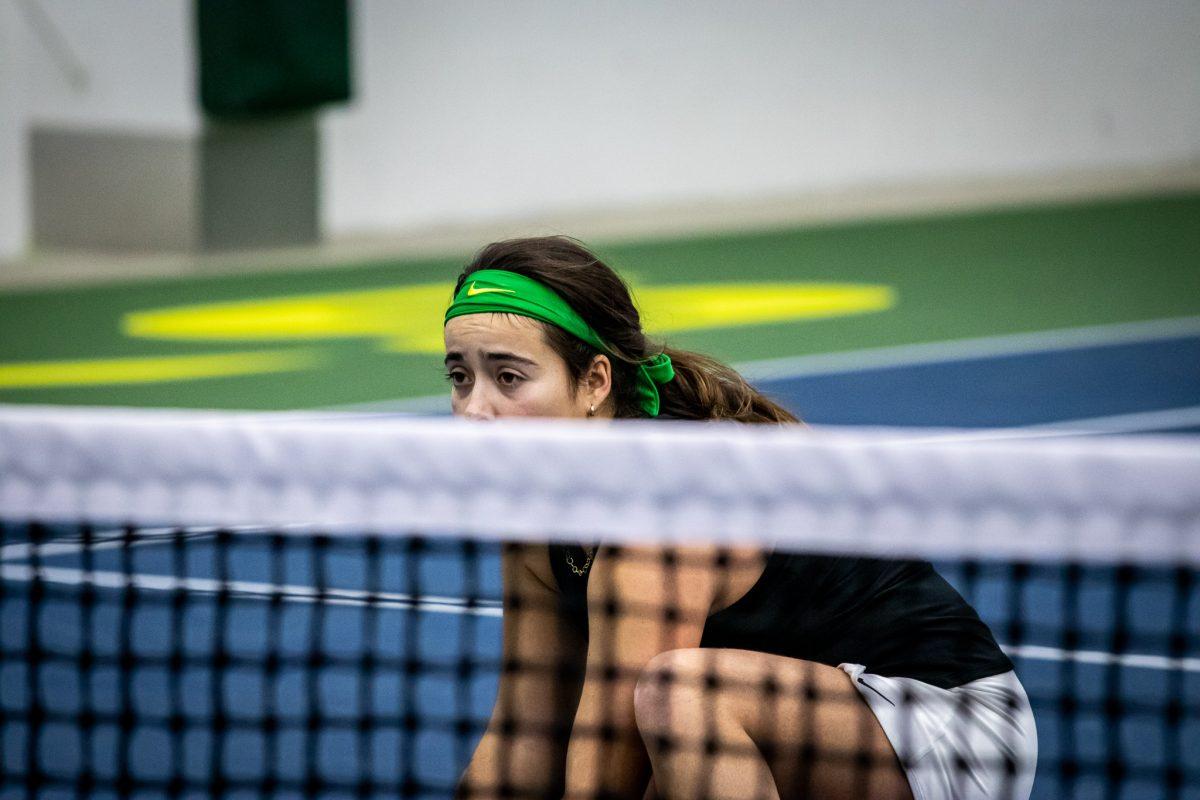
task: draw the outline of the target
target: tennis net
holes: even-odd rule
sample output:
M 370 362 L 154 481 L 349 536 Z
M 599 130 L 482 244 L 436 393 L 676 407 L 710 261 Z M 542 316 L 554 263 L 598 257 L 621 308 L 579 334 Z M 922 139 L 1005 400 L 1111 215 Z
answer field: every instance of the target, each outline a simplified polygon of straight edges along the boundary
M 882 796 L 894 778 L 947 783 L 952 797 L 1023 796 L 1034 767 L 1033 798 L 1200 798 L 1200 449 L 1194 439 L 1059 438 L 1029 441 L 671 423 L 466 423 L 453 420 L 30 409 L 0 410 L 0 740 L 4 797 L 445 797 L 658 796 L 784 797 L 840 790 L 844 796 Z M 963 677 L 991 679 L 977 629 L 933 654 L 909 619 L 902 583 L 926 559 L 974 607 L 1012 664 L 1030 704 L 1038 742 L 978 718 L 988 697 L 935 689 Z M 900 594 L 897 641 L 860 666 L 837 668 L 874 608 L 889 608 Z M 872 591 L 882 605 L 841 605 L 820 625 L 811 622 L 842 583 Z M 830 641 L 792 645 L 764 593 L 797 603 L 788 621 Z M 989 685 L 1000 718 L 1018 713 L 1016 690 Z

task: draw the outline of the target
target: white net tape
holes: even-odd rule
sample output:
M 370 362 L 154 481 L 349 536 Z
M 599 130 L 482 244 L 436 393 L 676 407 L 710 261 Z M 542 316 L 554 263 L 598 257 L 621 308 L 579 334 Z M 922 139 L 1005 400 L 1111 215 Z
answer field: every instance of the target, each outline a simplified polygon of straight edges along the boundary
M 220 525 L 356 533 L 462 534 L 481 538 L 766 541 L 794 549 L 895 555 L 1200 565 L 1200 447 L 1194 438 L 953 439 L 888 432 L 816 432 L 802 428 L 672 423 L 465 422 L 449 419 L 10 408 L 0 409 L 0 519 L 151 525 Z

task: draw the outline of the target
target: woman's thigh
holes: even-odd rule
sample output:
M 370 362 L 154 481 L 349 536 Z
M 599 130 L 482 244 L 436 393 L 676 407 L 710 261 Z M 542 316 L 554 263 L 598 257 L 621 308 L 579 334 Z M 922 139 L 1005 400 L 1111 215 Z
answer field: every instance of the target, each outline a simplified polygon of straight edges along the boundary
M 728 649 L 687 649 L 660 654 L 648 667 L 640 686 L 639 720 L 645 733 L 669 740 L 673 735 L 683 742 L 669 747 L 679 765 L 690 756 L 692 765 L 700 766 L 715 750 L 749 740 L 765 763 L 781 798 L 912 798 L 906 776 L 880 724 L 843 671 L 825 665 L 758 652 Z M 734 777 L 747 772 L 734 769 L 723 773 Z M 716 793 L 728 796 L 735 786 Z M 748 761 L 743 770 L 753 769 Z M 689 751 L 688 740 L 696 745 Z

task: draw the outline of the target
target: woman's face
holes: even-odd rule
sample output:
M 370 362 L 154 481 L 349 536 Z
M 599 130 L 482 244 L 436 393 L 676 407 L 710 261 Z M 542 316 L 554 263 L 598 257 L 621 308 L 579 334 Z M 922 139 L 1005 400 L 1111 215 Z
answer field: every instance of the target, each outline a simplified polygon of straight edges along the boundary
M 455 416 L 484 420 L 508 417 L 553 417 L 582 418 L 607 395 L 607 381 L 599 398 L 589 380 L 572 393 L 572 380 L 565 362 L 547 343 L 542 322 L 518 315 L 497 313 L 480 313 L 453 317 L 444 327 L 445 363 L 450 384 L 452 409 Z

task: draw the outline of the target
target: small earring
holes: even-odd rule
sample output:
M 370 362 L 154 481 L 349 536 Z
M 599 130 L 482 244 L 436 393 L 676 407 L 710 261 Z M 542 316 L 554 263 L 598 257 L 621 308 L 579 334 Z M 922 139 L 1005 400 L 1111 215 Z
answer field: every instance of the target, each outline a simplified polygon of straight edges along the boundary
M 595 416 L 596 408 L 593 403 L 589 408 L 587 416 L 591 417 Z

